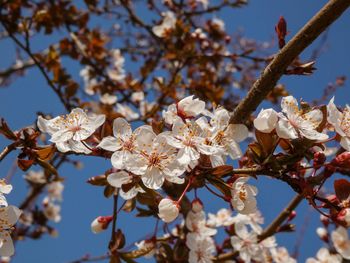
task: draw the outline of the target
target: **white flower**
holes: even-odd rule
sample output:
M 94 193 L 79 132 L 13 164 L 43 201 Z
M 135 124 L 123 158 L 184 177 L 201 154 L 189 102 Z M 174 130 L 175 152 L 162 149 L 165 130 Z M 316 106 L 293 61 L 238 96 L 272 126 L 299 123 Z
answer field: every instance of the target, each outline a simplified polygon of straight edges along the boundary
M 251 259 L 258 258 L 262 255 L 262 251 L 260 246 L 258 245 L 258 241 L 256 233 L 250 232 L 249 233 L 247 228 L 244 224 L 240 223 L 236 223 L 238 224 L 235 224 L 235 228 L 236 236 L 232 236 L 231 239 L 231 244 L 233 248 L 237 251 L 239 251 L 240 258 L 245 262 L 250 263 Z
M 110 222 L 112 221 L 113 217 L 111 216 L 99 216 L 92 221 L 91 226 L 91 231 L 96 234 L 97 234 L 107 229 Z
M 232 196 L 231 203 L 235 210 L 242 214 L 247 214 L 254 213 L 257 209 L 256 205 L 257 205 L 256 199 L 255 196 L 257 195 L 258 191 L 256 187 L 251 185 L 247 184 L 247 182 L 249 178 L 247 177 L 240 177 L 233 183 L 231 192 Z
M 265 133 L 269 133 L 275 129 L 278 120 L 278 116 L 277 112 L 272 109 L 262 109 L 258 115 L 254 120 L 254 127 L 258 130 Z
M 179 163 L 176 159 L 176 149 L 167 144 L 166 141 L 165 136 L 161 134 L 157 135 L 147 130 L 141 130 L 136 138 L 136 142 L 138 153 L 130 155 L 125 162 L 126 169 L 136 175 L 140 175 L 145 186 L 152 189 L 158 189 L 162 186 L 165 179 L 173 183 L 182 184 L 185 179 L 178 177 L 183 174 L 186 168 Z
M 178 217 L 179 211 L 178 204 L 174 201 L 170 199 L 166 198 L 165 198 L 161 200 L 158 206 L 159 213 L 158 214 L 158 215 L 164 222 L 169 223 L 173 221 Z
M 218 18 L 213 18 L 211 21 L 211 23 L 217 27 L 218 29 L 219 30 L 223 32 L 225 31 L 225 25 L 224 21 Z
M 4 207 L 0 208 L 0 255 L 3 256 L 12 256 L 14 253 L 14 247 L 12 239 L 10 234 L 12 229 L 13 225 L 15 225 L 19 218 L 21 214 L 21 210 L 14 206 L 6 206 L 8 207 Z
M 207 225 L 204 211 L 197 212 L 191 211 L 189 211 L 186 217 L 185 224 L 188 230 L 193 233 L 200 237 L 207 237 L 215 235 L 218 231 L 214 228 L 208 227 Z
M 122 188 L 122 185 L 126 185 L 133 182 L 132 178 L 133 179 L 131 175 L 128 173 L 124 171 L 120 171 L 118 172 L 109 174 L 107 178 L 108 183 L 114 187 L 119 188 L 120 188 L 119 192 L 120 196 L 126 200 L 128 200 L 134 198 L 138 193 L 139 192 L 145 192 L 139 186 L 135 186 L 131 187 L 126 193 Z
M 32 170 L 23 176 L 26 181 L 36 184 L 45 184 L 46 182 L 47 181 L 44 173 L 43 170 L 38 171 L 34 171 Z
M 208 216 L 209 218 L 207 224 L 210 226 L 217 227 L 224 226 L 228 226 L 232 225 L 235 221 L 235 220 L 232 216 L 232 211 L 229 210 L 225 208 L 223 208 L 219 210 L 216 215 L 214 214 L 209 213 Z
M 348 227 L 350 227 L 350 208 L 345 208 L 344 211 L 344 219 L 343 219 L 347 226 Z
M 297 261 L 289 255 L 288 250 L 284 247 L 279 247 L 277 248 L 273 248 L 270 250 L 271 252 L 272 257 L 275 263 L 296 263 Z
M 164 17 L 162 23 L 159 25 L 153 27 L 152 29 L 153 33 L 159 37 L 164 37 L 167 31 L 171 30 L 171 29 L 175 28 L 176 22 L 176 18 L 174 13 L 170 11 L 166 11 L 168 12 L 163 12 L 162 15 Z
M 124 67 L 125 58 L 122 55 L 120 50 L 118 49 L 115 49 L 111 50 L 111 52 L 112 57 L 113 67 L 112 69 L 108 69 L 107 72 L 108 76 L 113 80 L 118 81 L 122 81 L 125 77 L 125 71 L 123 67 Z
M 217 146 L 217 153 L 210 155 L 210 159 L 213 167 L 224 165 L 225 163 L 224 155 L 229 155 L 233 160 L 241 157 L 242 153 L 238 143 L 246 139 L 248 135 L 248 130 L 246 126 L 241 124 L 230 124 L 229 121 L 230 117 L 229 113 L 226 109 L 222 108 L 215 109 L 213 114 L 207 113 L 211 118 L 210 122 L 211 126 L 210 128 L 206 127 L 206 123 L 204 121 L 200 121 L 205 119 L 201 118 L 197 121 L 203 130 L 211 130 L 207 131 L 210 135 L 206 137 L 206 142 L 210 142 L 209 143 L 212 147 Z
M 336 250 L 342 257 L 346 259 L 350 259 L 350 242 L 346 228 L 339 226 L 338 228 L 331 233 L 331 238 L 334 246 Z
M 145 96 L 143 91 L 136 91 L 138 92 L 133 92 L 131 96 L 131 101 L 136 102 L 140 102 L 144 100 L 145 98 Z
M 56 182 L 51 182 L 51 183 L 47 185 L 47 189 L 48 195 L 51 200 L 55 200 L 62 201 L 62 193 L 64 189 L 64 185 L 60 182 L 58 181 L 54 181 Z
M 209 4 L 209 0 L 195 0 L 198 2 L 202 4 L 203 8 L 203 9 L 207 9 Z
M 186 244 L 189 249 L 190 249 L 189 258 L 189 262 L 192 263 L 209 263 L 213 262 L 211 258 L 216 250 L 215 245 L 213 239 L 208 237 L 204 238 L 198 238 L 198 236 L 191 233 L 188 233 L 186 237 Z
M 105 115 L 94 115 L 88 116 L 81 108 L 77 108 L 72 110 L 70 114 L 63 116 L 59 116 L 53 119 L 49 120 L 44 119 L 43 117 L 39 116 L 37 123 L 39 129 L 43 132 L 49 133 L 51 137 L 50 141 L 54 142 L 59 150 L 63 152 L 69 151 L 69 150 L 77 152 L 86 152 L 82 149 L 86 148 L 81 141 L 85 140 L 93 134 L 97 128 L 101 126 L 105 121 Z
M 238 213 L 234 218 L 235 223 L 243 223 L 250 226 L 255 233 L 260 234 L 261 234 L 263 230 L 261 226 L 264 222 L 264 218 L 262 216 L 260 211 L 258 209 L 256 212 L 245 215 L 244 214 L 240 214 Z
M 5 179 L 0 179 L 0 206 L 8 206 L 7 200 L 6 199 L 4 195 L 5 194 L 9 194 L 12 190 L 12 185 L 6 183 Z
M 61 209 L 60 205 L 53 203 L 50 199 L 46 197 L 43 201 L 42 203 L 43 205 L 43 212 L 47 219 L 51 220 L 57 223 L 58 222 L 61 220 L 61 216 L 60 213 Z
M 310 111 L 306 113 L 301 112 L 298 107 L 298 104 L 295 98 L 291 96 L 283 97 L 281 104 L 282 110 L 285 115 L 281 113 L 279 116 L 280 118 L 278 122 L 276 127 L 276 131 L 279 137 L 286 139 L 295 139 L 301 136 L 305 137 L 312 140 L 322 141 L 328 139 L 328 135 L 315 130 L 319 126 L 323 119 L 323 114 L 319 109 L 315 109 Z
M 340 143 L 342 147 L 348 151 L 350 151 L 350 108 L 347 104 L 345 109 L 341 112 L 339 111 L 334 103 L 334 97 L 333 97 L 327 106 L 328 117 L 327 118 L 328 122 L 333 126 L 335 130 L 341 137 Z
M 172 104 L 168 107 L 167 111 L 163 111 L 163 117 L 166 123 L 171 124 L 169 125 L 173 124 L 176 119 L 183 118 L 181 119 L 191 118 L 195 117 L 204 112 L 205 108 L 205 102 L 197 98 L 193 99 L 193 95 L 185 98 L 181 100 L 176 104 Z
M 117 96 L 115 95 L 110 94 L 107 93 L 103 94 L 100 98 L 100 102 L 107 105 L 112 105 L 116 103 L 117 101 Z
M 168 144 L 178 149 L 177 159 L 179 163 L 183 165 L 187 165 L 192 163 L 196 163 L 199 158 L 201 153 L 207 155 L 211 155 L 217 153 L 220 149 L 217 147 L 210 146 L 205 143 L 205 138 L 201 136 L 203 132 L 199 125 L 195 122 L 191 122 L 187 121 L 185 124 L 181 119 L 176 119 L 174 123 L 173 122 L 172 133 L 168 132 L 165 137 Z
M 136 148 L 135 141 L 139 134 L 148 138 L 147 133 L 151 133 L 152 137 L 154 134 L 150 126 L 142 126 L 137 129 L 132 133 L 131 125 L 123 118 L 116 118 L 113 123 L 113 136 L 109 136 L 102 139 L 98 146 L 103 149 L 114 152 L 111 158 L 111 162 L 114 167 L 118 169 L 125 169 L 125 162 L 129 157 L 132 154 L 136 152 Z
M 93 88 L 96 84 L 97 86 L 97 80 L 95 79 L 91 79 L 90 71 L 92 71 L 92 68 L 89 66 L 87 66 L 80 71 L 80 75 L 83 79 L 85 87 L 84 86 L 84 91 L 89 95 L 91 96 L 95 94 L 95 92 Z
M 129 121 L 134 120 L 138 118 L 139 118 L 139 114 L 136 112 L 130 107 L 128 105 L 117 103 L 117 112 L 121 114 L 125 117 L 125 119 Z
M 317 235 L 322 239 L 325 239 L 323 238 L 327 237 L 328 233 L 326 229 L 327 228 L 322 227 L 318 227 L 316 230 Z
M 330 254 L 329 250 L 326 248 L 320 248 L 316 255 L 316 259 L 314 258 L 308 258 L 306 261 L 306 263 L 341 263 L 342 261 L 342 257 L 338 254 Z

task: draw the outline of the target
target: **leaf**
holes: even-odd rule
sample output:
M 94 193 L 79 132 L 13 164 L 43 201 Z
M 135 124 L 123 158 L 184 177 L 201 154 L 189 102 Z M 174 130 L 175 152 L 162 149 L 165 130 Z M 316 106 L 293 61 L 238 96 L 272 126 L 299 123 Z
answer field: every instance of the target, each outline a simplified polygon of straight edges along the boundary
M 97 175 L 99 176 L 95 176 L 88 179 L 87 182 L 88 183 L 95 186 L 104 186 L 108 185 L 107 179 L 106 175 Z
M 282 49 L 284 47 L 285 43 L 285 38 L 287 34 L 287 23 L 283 16 L 280 16 L 279 20 L 276 26 L 275 27 L 275 31 L 276 31 L 279 42 L 279 48 Z
M 131 199 L 126 201 L 125 205 L 124 205 L 122 210 L 126 212 L 130 212 L 134 210 L 136 206 L 136 199 L 134 198 Z
M 4 135 L 7 139 L 13 140 L 17 140 L 17 137 L 16 136 L 9 127 L 6 122 L 3 118 L 1 118 L 0 129 L 0 133 Z
M 222 177 L 231 173 L 232 173 L 233 167 L 229 165 L 221 165 L 223 166 L 219 166 L 212 169 L 211 174 L 216 177 Z
M 17 163 L 18 166 L 21 170 L 26 171 L 33 165 L 34 161 L 35 160 L 29 159 L 31 160 L 23 159 L 19 159 L 18 158 Z
M 344 201 L 348 201 L 348 199 L 350 196 L 350 182 L 345 179 L 339 179 L 334 181 L 334 185 L 335 193 L 337 197 L 341 202 Z
M 255 132 L 256 138 L 258 142 L 262 149 L 264 158 L 268 157 L 272 152 L 274 150 L 276 142 L 276 136 L 270 133 L 264 133 L 257 130 L 255 130 Z
M 43 161 L 49 161 L 53 156 L 56 151 L 56 150 L 55 146 L 51 145 L 50 146 L 44 147 L 39 148 L 34 150 L 34 151 L 37 155 L 37 157 Z
M 114 193 L 115 192 L 115 188 L 109 185 L 106 185 L 105 189 L 104 190 L 104 196 L 107 198 L 111 197 Z

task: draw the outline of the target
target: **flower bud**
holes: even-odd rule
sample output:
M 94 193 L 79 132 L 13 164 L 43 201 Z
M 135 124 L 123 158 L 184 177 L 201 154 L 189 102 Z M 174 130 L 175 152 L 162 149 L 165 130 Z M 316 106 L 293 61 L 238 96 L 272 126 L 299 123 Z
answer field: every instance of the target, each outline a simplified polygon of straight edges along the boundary
M 203 209 L 203 204 L 200 199 L 197 198 L 193 200 L 192 203 L 192 211 L 196 213 L 198 213 L 202 211 Z
M 324 164 L 326 160 L 326 157 L 324 153 L 322 152 L 317 152 L 315 153 L 314 154 L 314 159 L 313 157 L 314 166 L 318 166 Z
M 328 218 L 326 216 L 322 215 L 320 215 L 320 219 L 322 223 L 325 227 L 328 227 L 329 223 L 330 223 Z
M 110 222 L 112 221 L 113 217 L 111 216 L 100 216 L 98 217 L 92 221 L 91 226 L 91 231 L 96 234 L 101 232 L 107 229 Z
M 328 242 L 328 233 L 326 229 L 322 227 L 318 227 L 316 230 L 317 235 L 322 239 L 320 240 L 322 240 L 326 242 Z
M 269 133 L 273 131 L 276 127 L 277 122 L 278 120 L 278 116 L 277 112 L 272 109 L 265 109 L 267 110 L 262 109 L 254 121 L 254 127 L 258 130 L 265 133 Z
M 165 222 L 167 223 L 171 222 L 176 219 L 179 213 L 178 204 L 174 201 L 170 199 L 166 198 L 165 198 L 161 200 L 158 206 L 159 212 L 158 216 Z
M 297 214 L 295 210 L 293 210 L 290 214 L 287 220 L 289 222 L 293 220 L 296 216 Z

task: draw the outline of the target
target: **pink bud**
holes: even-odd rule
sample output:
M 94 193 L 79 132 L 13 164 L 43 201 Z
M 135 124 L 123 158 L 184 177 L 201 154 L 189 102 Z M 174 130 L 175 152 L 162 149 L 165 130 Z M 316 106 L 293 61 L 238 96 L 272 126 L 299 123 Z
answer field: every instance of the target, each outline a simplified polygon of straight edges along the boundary
M 101 232 L 107 229 L 109 225 L 113 218 L 112 216 L 100 216 L 93 220 L 93 222 L 91 224 L 91 231 L 96 234 Z
M 293 220 L 296 216 L 297 215 L 296 211 L 293 210 L 290 214 L 287 220 L 289 222 Z
M 318 166 L 324 164 L 326 160 L 326 157 L 324 153 L 322 152 L 317 152 L 315 153 L 314 154 L 314 159 L 313 157 L 314 166 Z
M 203 205 L 202 201 L 198 198 L 197 198 L 193 200 L 192 203 L 192 208 L 193 212 L 198 213 L 202 211 L 203 209 Z

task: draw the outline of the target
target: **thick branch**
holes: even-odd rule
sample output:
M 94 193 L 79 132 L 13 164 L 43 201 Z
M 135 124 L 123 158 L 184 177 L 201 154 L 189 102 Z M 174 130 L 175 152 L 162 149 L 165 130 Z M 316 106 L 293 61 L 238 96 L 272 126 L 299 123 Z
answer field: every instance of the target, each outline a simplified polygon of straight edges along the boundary
M 330 25 L 350 6 L 350 0 L 331 0 L 300 30 L 274 58 L 266 68 L 250 90 L 247 95 L 238 105 L 231 116 L 230 123 L 243 123 L 265 98 L 274 87 L 292 61 L 297 58 L 300 53 L 307 47 Z

